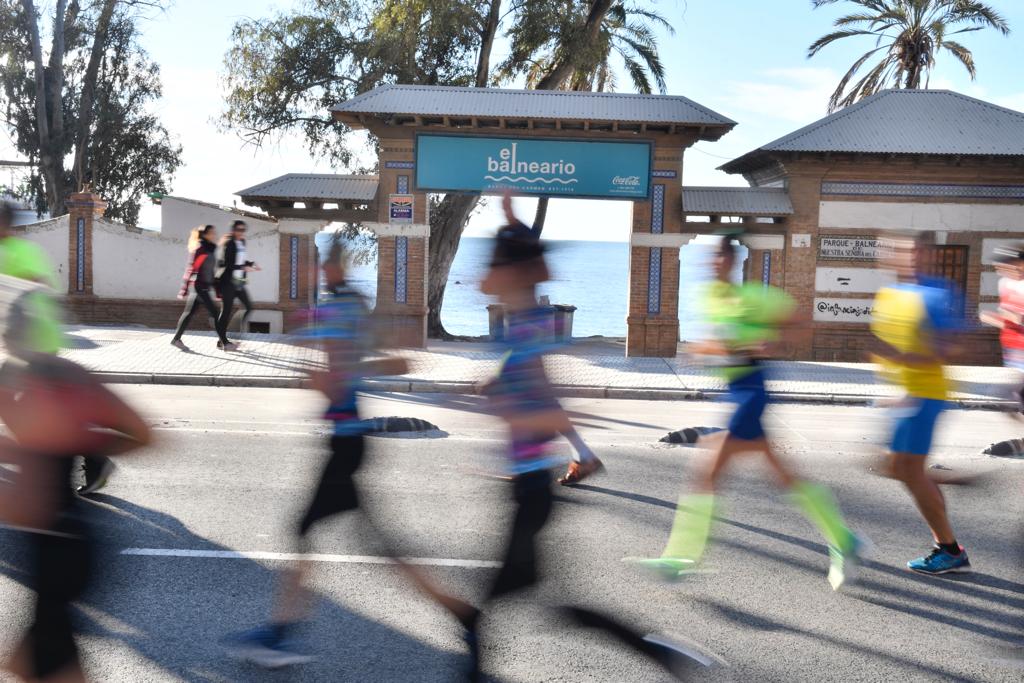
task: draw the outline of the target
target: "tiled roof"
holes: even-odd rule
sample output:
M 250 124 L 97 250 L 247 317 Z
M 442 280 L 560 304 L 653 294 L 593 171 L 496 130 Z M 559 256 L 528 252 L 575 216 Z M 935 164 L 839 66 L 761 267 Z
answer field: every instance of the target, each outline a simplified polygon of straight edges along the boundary
M 693 186 L 684 186 L 682 190 L 683 215 L 704 215 L 763 216 L 767 217 L 784 216 L 793 214 L 793 208 L 786 190 L 781 188 L 723 187 Z
M 390 85 L 381 86 L 331 108 L 340 115 L 381 115 L 402 114 L 406 115 L 558 120 L 674 124 L 732 128 L 735 122 L 685 97 L 620 93 L 601 93 L 570 91 L 549 91 L 440 86 Z
M 892 90 L 880 92 L 778 139 L 723 165 L 721 169 L 732 173 L 743 172 L 759 165 L 769 152 L 834 152 L 900 154 L 1024 156 L 1024 114 L 948 90 Z
M 371 201 L 375 198 L 378 184 L 378 176 L 360 175 L 313 174 L 290 173 L 234 193 L 241 197 L 253 199 L 278 199 L 295 201 L 314 200 L 335 201 L 339 200 L 358 201 Z

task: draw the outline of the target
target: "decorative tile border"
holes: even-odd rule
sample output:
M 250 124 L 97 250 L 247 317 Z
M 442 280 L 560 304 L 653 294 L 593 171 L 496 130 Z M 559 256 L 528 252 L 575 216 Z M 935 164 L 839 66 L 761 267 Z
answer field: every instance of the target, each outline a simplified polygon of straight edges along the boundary
M 408 194 L 409 190 L 409 181 L 410 177 L 407 175 L 400 175 L 397 177 L 396 188 L 396 194 Z
M 660 234 L 663 232 L 664 218 L 665 192 L 665 185 L 661 184 L 654 184 L 652 192 L 651 227 L 651 232 L 655 234 Z
M 85 217 L 78 217 L 76 223 L 76 291 L 81 292 L 85 291 Z
M 861 182 L 822 182 L 821 191 L 822 195 L 881 196 L 921 197 L 940 197 L 978 199 L 1024 199 L 1024 186 L 965 185 L 957 184 L 916 184 Z
M 415 168 L 415 163 L 411 161 L 385 161 L 385 168 L 390 169 L 411 169 Z
M 395 262 L 395 302 L 403 304 L 407 302 L 408 267 L 408 237 L 396 237 Z
M 289 286 L 289 297 L 294 300 L 298 298 L 299 244 L 299 236 L 291 236 L 289 241 L 290 249 L 290 263 Z
M 662 261 L 661 257 L 662 253 L 661 248 L 651 248 L 649 259 L 648 306 L 648 314 L 655 314 L 660 313 L 661 303 L 661 294 L 660 296 Z
M 677 172 L 673 170 L 653 170 L 651 175 L 655 178 L 677 178 Z

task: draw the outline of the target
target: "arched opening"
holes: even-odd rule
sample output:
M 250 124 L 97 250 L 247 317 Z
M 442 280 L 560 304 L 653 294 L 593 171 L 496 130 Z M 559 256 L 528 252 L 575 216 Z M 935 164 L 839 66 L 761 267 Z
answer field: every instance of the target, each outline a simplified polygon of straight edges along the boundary
M 695 341 L 706 336 L 706 327 L 704 322 L 702 289 L 713 279 L 711 263 L 719 238 L 714 235 L 698 235 L 680 249 L 680 277 L 679 310 L 680 342 Z M 733 239 L 733 244 L 737 246 L 737 256 L 732 275 L 732 280 L 737 283 L 743 282 L 749 250 L 746 246 Z

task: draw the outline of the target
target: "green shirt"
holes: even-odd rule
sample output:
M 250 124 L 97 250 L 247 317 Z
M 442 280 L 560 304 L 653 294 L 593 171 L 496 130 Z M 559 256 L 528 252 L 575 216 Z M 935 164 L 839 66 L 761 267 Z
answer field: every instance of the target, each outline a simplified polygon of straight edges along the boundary
M 758 283 L 735 284 L 716 281 L 709 284 L 704 292 L 704 310 L 713 337 L 728 348 L 741 348 L 778 339 L 778 326 L 790 316 L 795 306 L 793 299 L 783 290 Z M 753 367 L 741 352 L 718 360 L 728 381 L 741 378 L 753 371 Z
M 0 274 L 43 284 L 55 289 L 56 281 L 51 264 L 44 250 L 32 241 L 16 237 L 7 237 L 0 240 Z M 47 353 L 56 353 L 65 345 L 61 328 L 60 310 L 57 303 L 51 296 L 32 296 L 32 315 L 34 322 L 30 335 L 32 350 Z

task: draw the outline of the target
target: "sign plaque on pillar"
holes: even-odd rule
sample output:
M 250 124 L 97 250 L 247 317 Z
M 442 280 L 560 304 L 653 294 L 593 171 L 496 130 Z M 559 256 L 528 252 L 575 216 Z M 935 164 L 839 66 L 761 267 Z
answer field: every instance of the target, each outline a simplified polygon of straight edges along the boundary
M 411 194 L 389 194 L 389 223 L 400 224 L 412 224 L 414 212 L 414 196 Z

